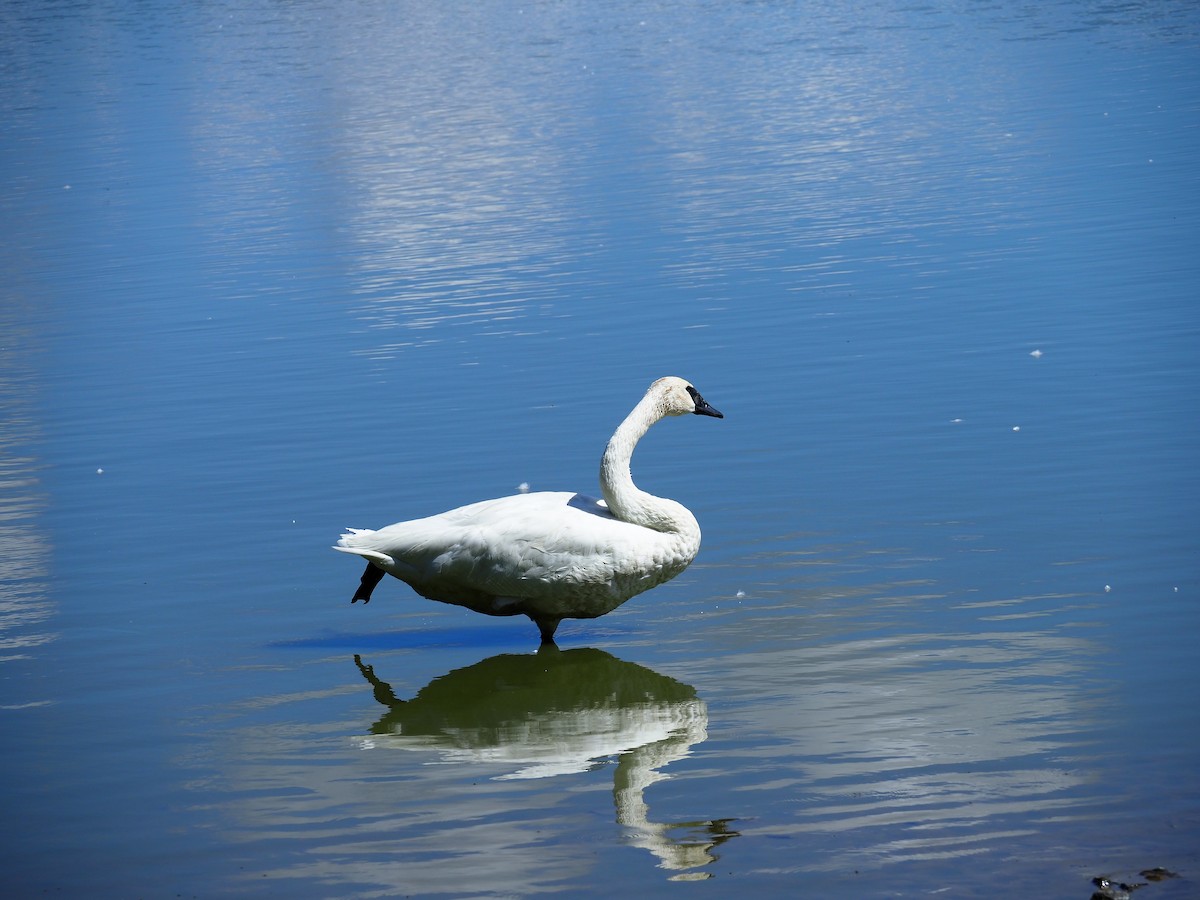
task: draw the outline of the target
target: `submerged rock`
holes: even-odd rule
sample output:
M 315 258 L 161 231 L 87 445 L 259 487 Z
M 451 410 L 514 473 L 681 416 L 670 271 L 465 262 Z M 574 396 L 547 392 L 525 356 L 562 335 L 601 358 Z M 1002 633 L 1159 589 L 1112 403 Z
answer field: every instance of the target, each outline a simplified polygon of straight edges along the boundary
M 1138 876 L 1147 880 L 1142 882 L 1127 882 L 1115 880 L 1107 876 L 1098 876 L 1092 879 L 1092 883 L 1099 889 L 1091 895 L 1091 900 L 1129 900 L 1131 893 L 1139 888 L 1146 887 L 1149 882 L 1158 882 L 1179 876 L 1175 873 L 1160 866 L 1139 871 Z

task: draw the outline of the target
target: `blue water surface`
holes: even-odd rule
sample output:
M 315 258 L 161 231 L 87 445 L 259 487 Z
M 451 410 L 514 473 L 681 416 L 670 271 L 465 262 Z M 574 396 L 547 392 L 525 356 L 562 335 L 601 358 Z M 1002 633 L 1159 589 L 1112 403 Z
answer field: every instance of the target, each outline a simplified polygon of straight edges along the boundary
M 1097 877 L 1137 883 L 1154 866 L 1176 874 L 1138 890 L 1138 900 L 1195 896 L 1200 877 L 1197 679 L 1200 344 L 1200 13 L 1189 4 L 629 3 L 9 3 L 0 36 L 0 702 L 5 889 L 11 897 L 656 895 L 1090 897 Z M 538 652 L 534 625 L 427 602 L 389 578 L 368 607 L 349 605 L 361 565 L 328 549 L 344 526 L 373 527 L 528 488 L 592 492 L 607 436 L 655 377 L 686 376 L 726 418 L 667 420 L 643 440 L 632 465 L 640 487 L 687 504 L 705 531 L 700 556 L 686 573 L 599 620 L 563 623 L 557 652 Z

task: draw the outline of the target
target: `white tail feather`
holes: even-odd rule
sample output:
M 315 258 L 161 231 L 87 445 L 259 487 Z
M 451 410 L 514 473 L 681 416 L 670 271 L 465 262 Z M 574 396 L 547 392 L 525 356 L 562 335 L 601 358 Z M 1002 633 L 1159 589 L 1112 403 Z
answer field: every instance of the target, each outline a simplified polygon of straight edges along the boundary
M 356 546 L 356 540 L 362 535 L 370 535 L 375 533 L 370 529 L 363 529 L 347 528 L 347 533 L 341 536 L 337 544 L 331 548 L 335 550 L 361 556 L 366 559 L 384 566 L 393 566 L 395 561 L 390 555 L 368 547 Z

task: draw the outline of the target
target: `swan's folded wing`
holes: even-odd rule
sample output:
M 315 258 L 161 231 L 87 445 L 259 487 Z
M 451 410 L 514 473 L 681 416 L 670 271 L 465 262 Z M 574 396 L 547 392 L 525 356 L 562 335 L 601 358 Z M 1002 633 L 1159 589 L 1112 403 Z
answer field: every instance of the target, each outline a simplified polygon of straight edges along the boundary
M 565 492 L 540 492 L 483 501 L 426 518 L 399 523 L 373 532 L 353 532 L 343 537 L 338 548 L 379 562 L 427 597 L 452 600 L 467 593 L 503 597 L 548 597 L 561 595 L 564 588 L 585 588 L 608 593 L 617 579 L 636 571 L 653 572 L 658 566 L 661 536 L 653 531 L 616 520 L 599 500 Z

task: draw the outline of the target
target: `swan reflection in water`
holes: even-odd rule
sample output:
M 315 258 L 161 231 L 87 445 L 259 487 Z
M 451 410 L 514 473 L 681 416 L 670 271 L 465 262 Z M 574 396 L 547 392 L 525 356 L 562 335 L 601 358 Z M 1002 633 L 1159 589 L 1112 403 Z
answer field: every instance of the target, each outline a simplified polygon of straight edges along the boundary
M 738 833 L 729 829 L 730 819 L 665 823 L 652 823 L 644 793 L 653 783 L 668 777 L 660 770 L 689 754 L 691 747 L 707 738 L 707 707 L 690 686 L 594 648 L 562 650 L 550 645 L 533 655 L 502 654 L 438 677 L 409 700 L 402 700 L 357 654 L 354 661 L 387 712 L 371 727 L 371 734 L 385 737 L 388 745 L 412 750 L 437 751 L 447 761 L 501 763 L 513 770 L 496 778 L 503 780 L 543 778 L 593 770 L 615 755 L 614 796 L 617 823 L 626 828 L 631 843 L 656 855 L 660 867 L 674 872 L 673 881 L 709 878 L 711 873 L 695 871 L 717 860 L 714 849 Z

